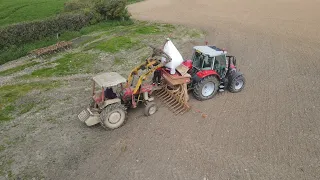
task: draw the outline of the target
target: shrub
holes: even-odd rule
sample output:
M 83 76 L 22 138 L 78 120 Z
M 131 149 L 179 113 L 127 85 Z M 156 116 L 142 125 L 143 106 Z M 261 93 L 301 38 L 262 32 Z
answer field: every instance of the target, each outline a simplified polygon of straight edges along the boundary
M 128 19 L 129 19 L 131 15 L 128 11 L 126 7 L 127 3 L 127 0 L 96 0 L 94 8 L 96 9 L 94 10 L 98 12 L 107 19 L 113 20 Z
M 42 39 L 49 36 L 66 31 L 67 30 L 73 31 L 77 31 L 86 26 L 90 24 L 90 21 L 94 18 L 94 14 L 90 13 L 82 14 L 66 14 L 60 15 L 54 18 L 38 21 L 29 22 L 25 23 L 20 23 L 8 26 L 0 30 L 0 48 L 4 48 L 13 45 L 17 45 Z
M 77 11 L 82 9 L 86 7 L 86 5 L 84 3 L 77 0 L 73 0 L 71 1 L 65 2 L 64 5 L 64 11 L 67 12 Z
M 67 12 L 72 12 L 77 11 L 88 8 L 91 9 L 93 8 L 94 4 L 93 0 L 70 0 L 64 3 L 64 11 Z

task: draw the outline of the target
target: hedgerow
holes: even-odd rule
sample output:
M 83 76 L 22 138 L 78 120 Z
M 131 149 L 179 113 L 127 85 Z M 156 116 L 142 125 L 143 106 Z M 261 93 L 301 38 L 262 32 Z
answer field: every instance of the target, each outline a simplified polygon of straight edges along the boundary
M 129 19 L 130 15 L 126 8 L 127 0 L 72 0 L 65 3 L 65 12 L 54 17 L 49 18 L 41 20 L 26 22 L 19 23 L 0 28 L 0 49 L 3 49 L 18 46 L 22 44 L 44 39 L 50 36 L 57 35 L 65 31 L 77 31 L 86 26 L 97 23 L 103 20 L 118 20 Z

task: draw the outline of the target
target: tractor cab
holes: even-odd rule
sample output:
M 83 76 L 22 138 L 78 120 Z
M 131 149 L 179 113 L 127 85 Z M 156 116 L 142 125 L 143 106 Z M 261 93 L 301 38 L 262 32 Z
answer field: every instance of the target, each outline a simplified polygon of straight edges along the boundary
M 93 77 L 92 80 L 93 80 L 92 95 L 92 101 L 91 105 L 95 108 L 99 107 L 102 108 L 107 104 L 109 104 L 108 100 L 109 101 L 121 101 L 120 97 L 119 97 L 121 92 L 123 91 L 123 83 L 126 83 L 126 79 L 119 74 L 115 72 L 109 72 L 107 73 L 102 73 Z
M 227 52 L 214 46 L 195 46 L 193 49 L 192 62 L 193 66 L 197 71 L 214 70 L 218 73 L 220 77 L 224 76 L 228 66 L 227 62 L 226 57 Z

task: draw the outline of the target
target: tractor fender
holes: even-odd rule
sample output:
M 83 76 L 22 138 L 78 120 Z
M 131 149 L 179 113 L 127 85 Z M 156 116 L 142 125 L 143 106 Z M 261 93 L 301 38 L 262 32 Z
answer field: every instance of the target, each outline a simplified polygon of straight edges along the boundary
M 198 82 L 202 79 L 208 76 L 215 76 L 219 79 L 217 80 L 220 80 L 220 76 L 219 75 L 216 71 L 212 70 L 205 70 L 197 72 L 195 76 L 193 76 L 193 79 L 194 83 Z
M 188 67 L 189 70 L 192 69 L 192 63 L 193 65 L 192 60 L 187 60 L 182 63 L 182 64 L 187 67 Z
M 100 108 L 102 109 L 111 104 L 120 103 L 121 103 L 121 99 L 117 98 L 113 99 L 109 99 L 105 101 L 104 102 L 103 106 Z

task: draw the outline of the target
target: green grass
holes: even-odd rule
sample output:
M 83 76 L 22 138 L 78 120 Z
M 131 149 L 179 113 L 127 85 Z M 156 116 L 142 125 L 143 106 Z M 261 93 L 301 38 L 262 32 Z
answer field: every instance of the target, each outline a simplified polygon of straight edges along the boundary
M 190 37 L 195 38 L 200 38 L 201 36 L 202 35 L 198 32 L 192 32 L 191 34 L 190 32 Z
M 4 175 L 8 174 L 8 178 L 10 178 L 11 180 L 12 176 L 12 172 L 11 170 L 7 170 L 11 165 L 14 161 L 12 160 L 7 160 L 7 161 L 0 164 L 0 176 L 4 176 Z
M 40 63 L 36 62 L 30 62 L 26 64 L 25 64 L 12 68 L 8 69 L 4 71 L 0 71 L 0 76 L 3 76 L 10 75 L 17 72 L 24 70 L 26 68 L 33 66 Z
M 125 59 L 117 57 L 115 57 L 114 61 L 114 65 L 121 65 L 125 63 Z
M 165 24 L 150 24 L 143 22 L 134 22 L 130 20 L 126 21 L 107 21 L 83 28 L 79 31 L 68 31 L 60 34 L 59 40 L 56 36 L 48 37 L 40 41 L 36 41 L 32 43 L 27 43 L 23 45 L 19 46 L 13 46 L 9 48 L 3 49 L 0 50 L 0 65 L 12 60 L 14 60 L 26 55 L 32 50 L 51 45 L 56 43 L 59 41 L 68 41 L 80 36 L 89 34 L 93 32 L 104 32 L 107 36 L 113 33 L 116 34 L 120 32 L 122 33 L 126 32 L 130 36 L 154 34 L 167 33 L 171 32 L 175 27 L 171 25 Z M 121 49 L 121 47 L 125 49 L 135 45 L 136 42 L 130 40 L 126 37 L 119 40 L 123 42 L 118 42 L 112 47 L 113 45 L 109 43 L 105 42 L 99 43 L 98 48 L 99 49 L 109 52 L 116 52 Z M 94 48 L 98 44 L 94 44 L 94 46 L 89 46 L 84 49 L 86 50 Z M 130 43 L 127 45 L 121 44 L 125 42 Z M 121 45 L 119 50 L 118 45 Z M 110 41 L 116 41 L 114 39 Z
M 5 146 L 1 145 L 0 146 L 0 152 L 4 151 L 6 148 Z
M 139 27 L 136 29 L 135 30 L 136 33 L 139 34 L 156 34 L 161 32 L 160 28 L 158 26 L 154 25 L 151 25 L 147 26 L 143 26 Z
M 135 24 L 133 21 L 129 20 L 125 21 L 110 21 L 102 22 L 97 24 L 82 28 L 80 31 L 81 34 L 83 35 L 88 34 L 92 32 L 105 31 L 113 30 L 116 27 L 124 27 L 131 26 Z
M 112 53 L 115 53 L 121 50 L 129 49 L 131 48 L 138 43 L 138 42 L 134 40 L 129 37 L 119 36 L 118 36 L 110 39 L 97 45 L 95 48 L 100 50 Z
M 30 102 L 32 103 L 22 104 L 19 112 L 20 116 L 22 114 L 24 114 L 28 112 L 33 109 L 36 105 L 34 102 Z
M 58 42 L 59 41 L 68 41 L 73 39 L 82 35 L 86 35 L 95 31 L 104 31 L 113 30 L 117 27 L 123 27 L 121 28 L 134 24 L 134 22 L 132 21 L 106 21 L 108 22 L 103 22 L 98 24 L 82 28 L 80 31 L 68 31 L 63 33 L 62 32 L 58 40 L 55 36 L 45 38 L 42 40 L 24 44 L 19 46 L 13 46 L 9 48 L 1 49 L 0 52 L 0 65 L 1 65 L 12 60 L 14 60 L 27 55 L 29 51 L 43 47 L 49 46 Z
M 60 84 L 56 82 L 48 82 L 46 83 L 33 83 L 23 84 L 11 85 L 1 86 L 0 89 L 0 122 L 7 121 L 11 120 L 13 118 L 12 115 L 14 113 L 18 113 L 20 114 L 29 111 L 32 107 L 17 106 L 15 103 L 19 98 L 25 95 L 29 92 L 36 89 L 43 90 L 45 91 L 50 89 L 55 88 Z
M 0 0 L 0 26 L 5 26 L 11 24 L 20 22 L 25 21 L 29 21 L 46 18 L 60 13 L 63 9 L 64 7 L 64 3 L 68 0 Z
M 93 65 L 94 61 L 97 57 L 97 55 L 92 54 L 78 53 L 76 54 L 68 54 L 66 55 L 62 58 L 55 61 L 55 63 L 58 63 L 58 65 L 52 68 L 44 68 L 37 70 L 26 76 L 27 77 L 31 76 L 32 77 L 43 77 L 60 76 L 76 74 L 81 73 L 88 73 L 93 71 Z

